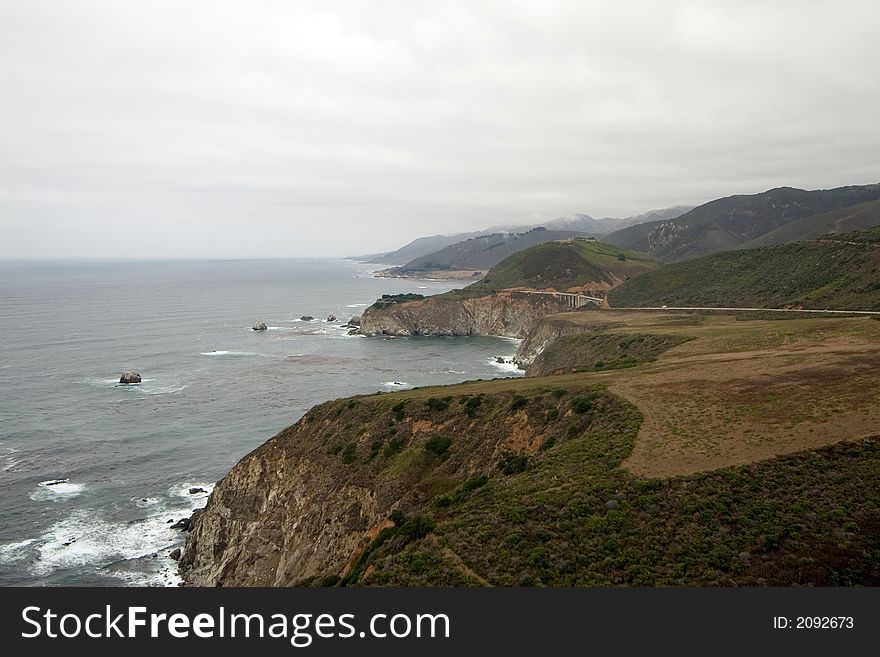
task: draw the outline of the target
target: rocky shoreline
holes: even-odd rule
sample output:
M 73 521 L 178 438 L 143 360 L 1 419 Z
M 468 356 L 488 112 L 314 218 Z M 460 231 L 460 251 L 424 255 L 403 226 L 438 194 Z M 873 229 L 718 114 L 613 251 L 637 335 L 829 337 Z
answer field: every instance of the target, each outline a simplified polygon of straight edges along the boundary
M 362 316 L 360 334 L 368 336 L 493 336 L 524 339 L 545 316 L 569 309 L 564 301 L 550 296 L 534 295 L 506 291 L 484 296 L 470 298 L 444 295 L 389 305 L 382 308 L 368 307 Z

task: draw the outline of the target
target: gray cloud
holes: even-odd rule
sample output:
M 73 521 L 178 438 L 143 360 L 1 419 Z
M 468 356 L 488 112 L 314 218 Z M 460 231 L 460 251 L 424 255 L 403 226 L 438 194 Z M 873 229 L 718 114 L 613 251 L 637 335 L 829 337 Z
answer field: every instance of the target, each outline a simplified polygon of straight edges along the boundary
M 178 2 L 0 0 L 0 257 L 43 256 L 199 257 L 340 255 L 388 248 L 419 235 L 533 221 L 575 212 L 617 216 L 786 184 L 811 188 L 880 181 L 880 137 L 875 127 L 880 97 L 880 53 L 873 34 L 880 12 L 872 1 L 596 2 L 228 2 L 213 0 Z

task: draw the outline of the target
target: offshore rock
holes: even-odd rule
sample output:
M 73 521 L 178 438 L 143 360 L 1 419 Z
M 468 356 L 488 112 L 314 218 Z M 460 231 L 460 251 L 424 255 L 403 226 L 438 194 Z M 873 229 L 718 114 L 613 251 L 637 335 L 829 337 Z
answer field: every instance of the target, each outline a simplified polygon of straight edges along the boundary
M 253 325 L 253 330 L 256 331 L 266 331 L 268 327 L 264 321 L 259 321 Z
M 119 383 L 122 384 L 138 384 L 142 382 L 142 377 L 139 373 L 131 371 L 126 371 L 120 376 Z

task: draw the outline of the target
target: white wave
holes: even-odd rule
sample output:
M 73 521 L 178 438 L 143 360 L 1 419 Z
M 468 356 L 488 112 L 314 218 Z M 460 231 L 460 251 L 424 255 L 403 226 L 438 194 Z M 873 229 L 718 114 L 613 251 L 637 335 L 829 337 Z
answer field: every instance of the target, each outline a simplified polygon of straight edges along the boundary
M 43 481 L 38 484 L 38 489 L 29 495 L 30 499 L 37 501 L 63 501 L 80 495 L 86 488 L 85 484 L 77 483 L 71 483 L 69 479 L 60 479 Z
M 258 354 L 254 352 L 241 351 L 229 350 L 213 350 L 215 351 L 204 352 L 200 352 L 200 355 L 207 356 L 257 356 Z
M 128 586 L 145 587 L 177 587 L 181 585 L 183 581 L 178 572 L 176 562 L 160 554 L 158 560 L 161 565 L 159 569 L 151 572 L 137 571 L 136 572 L 115 570 L 110 573 L 115 577 L 125 582 Z
M 154 553 L 164 552 L 180 541 L 178 532 L 170 527 L 162 518 L 168 515 L 168 510 L 141 521 L 112 523 L 101 518 L 96 511 L 78 510 L 53 525 L 40 537 L 39 556 L 32 568 L 36 575 L 45 575 L 57 569 L 90 566 L 98 566 L 122 559 L 127 560 L 149 557 Z
M 167 497 L 132 498 L 137 507 L 151 509 L 146 518 L 129 522 L 110 522 L 97 511 L 80 509 L 52 525 L 39 539 L 31 539 L 16 548 L 10 547 L 8 551 L 15 551 L 38 541 L 37 558 L 30 568 L 34 573 L 42 576 L 61 568 L 91 567 L 134 586 L 178 586 L 181 580 L 177 573 L 177 564 L 167 555 L 176 547 L 182 547 L 186 534 L 171 528 L 169 521 L 189 517 L 194 509 L 203 507 L 215 484 L 204 482 L 183 482 L 168 488 Z M 200 487 L 203 492 L 193 493 L 189 491 Z M 130 562 L 124 566 L 113 562 Z M 0 546 L 0 556 L 4 546 Z
M 397 381 L 383 382 L 383 386 L 396 389 L 403 389 L 415 387 L 413 385 L 407 382 Z
M 168 496 L 182 498 L 189 500 L 206 500 L 210 493 L 213 491 L 215 484 L 206 482 L 184 482 L 171 487 L 168 491 Z M 201 488 L 203 492 L 192 493 L 189 491 Z
M 494 357 L 487 360 L 495 368 L 507 373 L 522 375 L 524 372 L 514 363 L 512 359 L 505 359 L 505 363 L 498 363 Z
M 18 542 L 0 545 L 0 563 L 7 564 L 12 564 L 20 561 L 26 558 L 29 552 L 28 547 L 34 543 L 36 539 L 32 538 Z
M 356 303 L 352 304 L 347 304 L 346 307 L 349 308 L 357 308 L 366 307 L 370 305 L 369 303 Z

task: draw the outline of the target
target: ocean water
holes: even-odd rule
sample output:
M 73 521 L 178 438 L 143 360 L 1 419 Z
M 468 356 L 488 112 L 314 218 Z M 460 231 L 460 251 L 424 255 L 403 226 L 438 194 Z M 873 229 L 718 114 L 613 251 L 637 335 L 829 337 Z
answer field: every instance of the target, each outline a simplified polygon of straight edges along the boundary
M 297 419 L 315 403 L 348 395 L 518 374 L 512 367 L 494 364 L 494 356 L 512 357 L 517 343 L 497 338 L 371 338 L 348 336 L 343 324 L 384 293 L 413 292 L 431 295 L 453 288 L 451 283 L 371 278 L 370 266 L 343 260 L 100 263 L 0 263 L 0 585 L 177 585 L 175 563 L 166 555 L 185 540 L 170 524 L 204 505 L 211 487 L 245 454 Z M 145 377 L 141 385 L 119 386 L 119 375 L 130 368 Z M 270 330 L 255 333 L 250 327 L 260 319 Z M 301 315 L 314 315 L 316 321 L 300 322 Z M 331 312 L 338 322 L 323 321 Z

